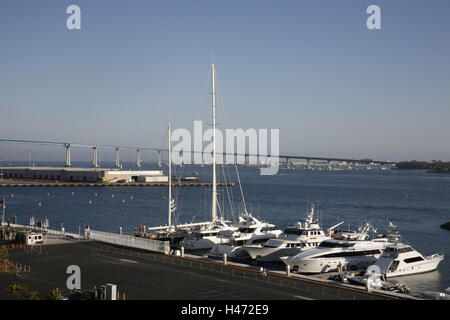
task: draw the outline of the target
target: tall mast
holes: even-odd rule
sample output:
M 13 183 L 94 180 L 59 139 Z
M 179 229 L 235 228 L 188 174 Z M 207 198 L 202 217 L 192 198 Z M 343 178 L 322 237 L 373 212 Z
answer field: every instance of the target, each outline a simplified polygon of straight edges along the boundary
M 217 217 L 217 202 L 216 169 L 216 133 L 215 124 L 216 126 L 215 119 L 215 65 L 213 64 L 211 65 L 212 81 L 212 115 L 213 137 L 213 174 L 212 209 L 212 220 L 215 220 Z
M 172 162 L 171 155 L 171 135 L 170 122 L 168 125 L 168 158 L 169 170 L 168 179 L 169 193 L 168 214 L 168 223 L 169 231 L 171 228 L 171 218 L 173 206 L 172 193 L 172 168 L 171 160 Z

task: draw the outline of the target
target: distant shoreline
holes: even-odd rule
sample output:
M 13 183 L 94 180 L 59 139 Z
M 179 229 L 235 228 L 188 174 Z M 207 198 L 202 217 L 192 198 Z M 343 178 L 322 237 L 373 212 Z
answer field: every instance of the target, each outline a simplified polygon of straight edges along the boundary
M 393 168 L 393 169 L 400 170 L 426 170 L 426 172 L 431 173 L 441 173 L 450 174 L 450 162 L 435 161 L 429 162 L 424 162 L 418 161 L 412 160 L 414 161 L 404 161 L 396 163 L 396 164 Z

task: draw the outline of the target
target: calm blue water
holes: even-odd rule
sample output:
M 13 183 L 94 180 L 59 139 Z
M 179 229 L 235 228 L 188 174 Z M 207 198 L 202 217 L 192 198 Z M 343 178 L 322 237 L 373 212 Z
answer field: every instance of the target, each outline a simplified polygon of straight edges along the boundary
M 281 171 L 277 176 L 260 176 L 257 167 L 239 167 L 247 207 L 258 217 L 282 227 L 291 225 L 304 217 L 308 203 L 314 202 L 321 213 L 322 226 L 327 227 L 344 220 L 346 226 L 357 227 L 363 222 L 370 221 L 381 230 L 388 218 L 397 225 L 404 238 L 419 251 L 425 255 L 440 253 L 447 255 L 436 272 L 398 278 L 400 282 L 406 283 L 414 292 L 427 291 L 441 291 L 450 286 L 450 231 L 441 229 L 439 225 L 450 220 L 450 175 L 428 173 L 417 171 L 364 170 L 342 171 Z M 32 213 L 38 220 L 49 216 L 51 229 L 60 229 L 62 223 L 66 230 L 77 233 L 80 226 L 87 224 L 93 229 L 117 233 L 120 225 L 128 234 L 141 225 L 151 226 L 167 224 L 167 188 L 157 187 L 1 187 L 0 196 L 6 199 L 6 217 L 17 216 L 18 223 L 27 224 Z M 211 197 L 209 187 L 186 187 L 174 191 L 177 196 L 177 222 L 201 221 L 209 218 Z M 200 178 L 210 181 L 210 167 L 185 166 L 177 169 L 176 175 L 189 176 L 198 173 Z M 225 188 L 221 194 L 220 205 L 225 216 L 232 217 Z M 242 207 L 239 189 L 237 185 L 231 190 L 236 210 Z M 234 167 L 226 167 L 227 179 L 237 181 Z M 156 169 L 155 164 L 143 164 L 143 169 Z M 89 166 L 89 163 L 73 163 L 74 166 Z M 132 163 L 124 163 L 124 168 L 133 168 Z M 219 166 L 218 175 L 223 172 Z

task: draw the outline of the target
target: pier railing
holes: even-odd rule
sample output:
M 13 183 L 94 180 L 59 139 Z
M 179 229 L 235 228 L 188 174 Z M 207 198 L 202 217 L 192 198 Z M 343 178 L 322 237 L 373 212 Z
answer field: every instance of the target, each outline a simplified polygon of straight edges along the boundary
M 20 229 L 25 231 L 40 232 L 44 233 L 58 236 L 64 238 L 84 239 L 85 237 L 84 235 L 80 234 L 73 233 L 67 232 L 64 229 L 60 230 L 56 230 L 45 228 L 34 226 L 9 223 L 2 223 L 1 226 L 4 226 L 10 228 L 16 229 Z
M 106 243 L 124 247 L 139 249 L 167 254 L 169 253 L 170 249 L 170 241 L 164 241 L 154 240 L 123 235 L 104 232 L 92 230 L 88 229 L 90 230 L 85 230 L 87 239 Z

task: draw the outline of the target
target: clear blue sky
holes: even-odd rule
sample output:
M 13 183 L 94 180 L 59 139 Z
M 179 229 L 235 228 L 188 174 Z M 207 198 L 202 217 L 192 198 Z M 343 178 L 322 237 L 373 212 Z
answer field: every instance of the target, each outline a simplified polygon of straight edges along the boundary
M 223 97 L 228 126 L 232 128 L 280 128 L 281 153 L 290 154 L 395 160 L 450 160 L 450 0 L 418 1 L 342 1 L 190 0 L 163 1 L 43 0 L 39 1 L 1 0 L 0 5 L 0 138 L 13 138 L 72 141 L 84 143 L 163 146 L 169 117 L 173 127 L 192 128 L 194 120 L 209 121 L 209 64 L 214 61 Z M 371 3 L 381 6 L 381 30 L 371 31 L 366 28 L 366 9 Z M 81 30 L 68 30 L 66 8 L 73 3 L 81 7 Z M 8 152 L 19 152 L 17 147 L 0 145 L 0 156 L 10 158 Z M 24 160 L 28 159 L 27 148 L 22 147 Z

